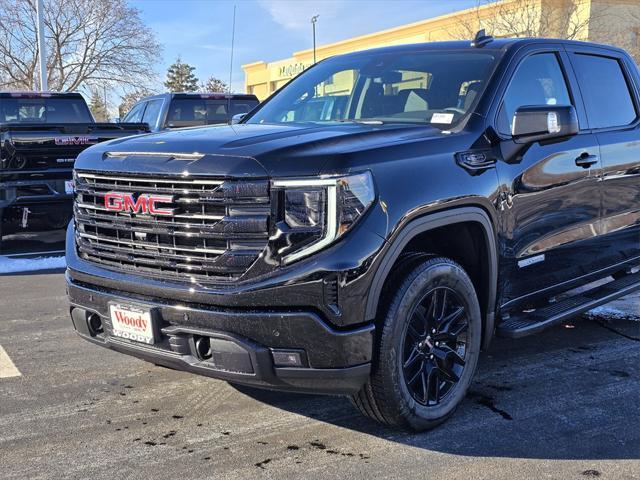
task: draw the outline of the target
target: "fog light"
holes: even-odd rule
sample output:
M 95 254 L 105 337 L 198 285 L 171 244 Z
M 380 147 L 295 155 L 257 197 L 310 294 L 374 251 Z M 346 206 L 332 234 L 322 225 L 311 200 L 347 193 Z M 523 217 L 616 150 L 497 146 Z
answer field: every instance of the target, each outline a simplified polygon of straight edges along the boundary
M 301 367 L 305 366 L 305 362 L 303 358 L 303 352 L 298 351 L 286 350 L 272 350 L 272 355 L 274 363 L 274 366 L 287 367 Z
M 104 332 L 102 320 L 98 314 L 94 313 L 88 313 L 87 322 L 89 329 L 89 331 L 92 336 L 96 336 Z

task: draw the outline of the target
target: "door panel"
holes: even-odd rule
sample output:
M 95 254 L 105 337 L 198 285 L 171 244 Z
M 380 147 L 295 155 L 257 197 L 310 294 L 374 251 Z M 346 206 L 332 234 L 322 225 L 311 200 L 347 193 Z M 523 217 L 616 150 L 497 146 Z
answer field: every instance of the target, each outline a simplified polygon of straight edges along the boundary
M 635 258 L 640 257 L 640 140 L 640 131 L 634 129 L 630 131 L 599 133 L 597 137 L 601 145 L 603 168 L 602 234 L 602 247 L 606 253 L 605 262 L 608 266 Z
M 519 163 L 514 164 L 498 163 L 498 171 L 504 190 L 500 206 L 503 220 L 502 230 L 504 254 L 501 263 L 501 278 L 509 280 L 502 285 L 503 296 L 502 303 L 569 281 L 589 273 L 600 256 L 599 247 L 600 192 L 599 181 L 601 171 L 600 162 L 587 169 L 576 166 L 576 159 L 584 154 L 599 155 L 599 148 L 591 134 L 582 134 L 564 142 L 543 146 L 536 143 L 523 154 Z
M 501 305 L 508 307 L 518 301 L 538 295 L 544 290 L 559 288 L 590 272 L 602 257 L 599 248 L 601 196 L 600 183 L 602 171 L 599 146 L 595 137 L 588 129 L 579 91 L 568 86 L 575 84 L 575 78 L 567 63 L 565 54 L 558 51 L 536 51 L 521 60 L 503 96 L 496 120 L 497 129 L 504 138 L 501 147 L 503 158 L 497 165 L 502 191 L 499 207 L 502 213 L 500 276 Z M 562 141 L 518 146 L 510 137 L 512 115 L 518 107 L 532 105 L 569 105 L 575 106 L 579 114 L 581 134 Z M 586 168 L 577 164 L 576 160 L 591 155 L 596 162 Z
M 568 53 L 585 101 L 587 117 L 591 128 L 597 129 L 595 135 L 600 145 L 603 173 L 601 185 L 602 193 L 601 229 L 602 233 L 601 245 L 602 255 L 600 268 L 610 267 L 640 256 L 640 130 L 638 126 L 638 102 L 632 72 L 636 65 L 628 65 L 623 56 L 614 51 L 589 49 L 582 47 L 572 47 Z

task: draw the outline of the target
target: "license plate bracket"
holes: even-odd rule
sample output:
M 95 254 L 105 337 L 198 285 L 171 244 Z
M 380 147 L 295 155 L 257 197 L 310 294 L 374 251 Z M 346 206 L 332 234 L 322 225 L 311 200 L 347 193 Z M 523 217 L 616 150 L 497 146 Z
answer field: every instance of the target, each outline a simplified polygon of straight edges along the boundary
M 112 324 L 111 335 L 121 338 L 150 345 L 154 344 L 158 337 L 152 309 L 147 307 L 123 303 L 110 303 L 109 305 L 111 324 Z

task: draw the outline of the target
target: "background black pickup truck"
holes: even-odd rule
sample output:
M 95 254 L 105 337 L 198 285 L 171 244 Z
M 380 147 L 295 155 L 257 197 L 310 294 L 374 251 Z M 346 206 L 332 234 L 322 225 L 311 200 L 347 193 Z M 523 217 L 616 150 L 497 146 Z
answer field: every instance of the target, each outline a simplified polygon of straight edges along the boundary
M 126 124 L 96 123 L 82 96 L 77 93 L 0 93 L 0 253 L 2 248 L 2 236 L 21 231 L 48 231 L 65 228 L 71 217 L 73 193 L 72 180 L 73 165 L 78 154 L 89 146 L 109 140 L 145 132 L 149 128 L 144 124 Z
M 124 118 L 123 122 L 143 122 L 149 125 L 150 131 L 155 132 L 176 128 L 201 126 L 230 123 L 234 116 L 246 114 L 258 105 L 259 101 L 255 95 L 249 94 L 202 93 L 165 93 L 144 98 L 134 105 Z

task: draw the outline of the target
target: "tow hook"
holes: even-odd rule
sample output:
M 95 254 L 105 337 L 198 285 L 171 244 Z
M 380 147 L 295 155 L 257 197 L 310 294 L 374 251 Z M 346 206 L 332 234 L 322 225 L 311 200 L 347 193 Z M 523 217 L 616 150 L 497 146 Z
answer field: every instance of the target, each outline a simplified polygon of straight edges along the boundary
M 28 218 L 30 213 L 31 213 L 28 207 L 23 207 L 22 211 L 22 215 L 21 226 L 23 229 L 27 228 L 28 224 Z

